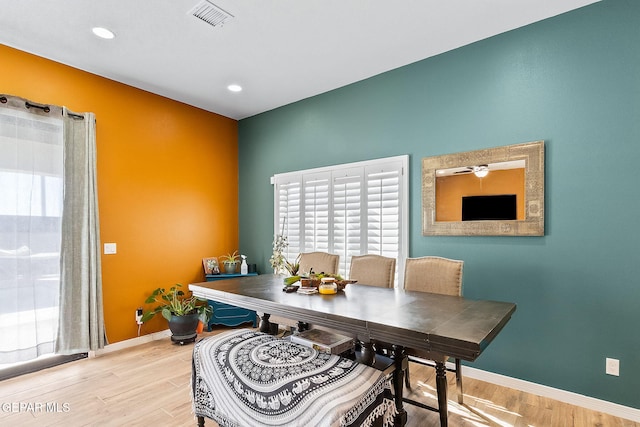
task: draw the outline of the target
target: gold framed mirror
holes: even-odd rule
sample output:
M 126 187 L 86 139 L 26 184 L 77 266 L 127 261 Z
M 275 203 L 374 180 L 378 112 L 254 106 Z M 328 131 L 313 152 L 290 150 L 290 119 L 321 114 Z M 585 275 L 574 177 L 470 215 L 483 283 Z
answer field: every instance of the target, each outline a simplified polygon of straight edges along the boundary
M 544 236 L 544 140 L 500 147 L 422 158 L 423 235 L 428 236 L 442 235 L 457 236 Z

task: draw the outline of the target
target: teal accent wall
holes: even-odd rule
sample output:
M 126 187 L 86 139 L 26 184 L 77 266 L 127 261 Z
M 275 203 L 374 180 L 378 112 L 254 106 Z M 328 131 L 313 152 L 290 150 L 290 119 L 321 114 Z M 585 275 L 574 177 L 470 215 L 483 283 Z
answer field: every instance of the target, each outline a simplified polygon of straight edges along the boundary
M 410 257 L 436 255 L 465 260 L 464 293 L 469 298 L 513 301 L 519 305 L 513 319 L 473 365 L 474 367 L 640 409 L 639 385 L 640 371 L 640 258 L 638 249 L 640 237 L 640 1 L 633 0 L 604 1 L 346 86 L 320 95 L 243 120 L 239 122 L 240 233 L 241 251 L 267 273 L 273 233 L 273 189 L 269 179 L 275 173 L 404 154 L 410 154 Z M 422 157 L 539 140 L 546 141 L 546 228 L 545 237 L 424 237 L 421 232 L 421 161 Z M 620 359 L 620 377 L 605 376 L 605 356 Z

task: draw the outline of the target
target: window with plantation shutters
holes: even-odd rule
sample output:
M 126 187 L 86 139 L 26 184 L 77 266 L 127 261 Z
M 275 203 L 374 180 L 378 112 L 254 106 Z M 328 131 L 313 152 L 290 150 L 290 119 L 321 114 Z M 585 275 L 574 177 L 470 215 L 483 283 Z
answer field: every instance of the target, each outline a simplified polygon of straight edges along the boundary
M 274 177 L 275 190 L 274 234 L 282 234 L 287 237 L 289 245 L 284 254 L 292 262 L 300 252 L 322 251 L 340 255 L 340 274 L 348 278 L 351 256 L 365 254 L 376 254 L 397 259 L 396 284 L 400 282 L 408 249 L 408 155 L 388 158 L 280 174 Z

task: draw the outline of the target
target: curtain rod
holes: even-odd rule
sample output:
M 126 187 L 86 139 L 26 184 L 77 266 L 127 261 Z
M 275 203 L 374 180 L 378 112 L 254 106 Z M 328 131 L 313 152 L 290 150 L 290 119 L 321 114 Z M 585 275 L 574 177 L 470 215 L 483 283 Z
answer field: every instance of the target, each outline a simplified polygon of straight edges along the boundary
M 50 107 L 47 105 L 41 105 L 29 102 L 30 101 L 25 101 L 25 107 L 28 109 L 34 107 L 32 108 L 37 108 L 42 110 L 47 113 L 51 112 L 50 111 Z M 74 113 L 71 112 L 67 110 L 67 115 L 75 119 L 78 119 L 83 120 L 84 116 L 80 114 Z M 5 96 L 1 96 L 0 99 L 0 103 L 5 104 L 9 101 L 8 100 Z
M 31 103 L 27 101 L 25 103 L 25 107 L 28 109 L 34 107 L 32 108 L 37 108 L 43 110 L 44 112 L 49 113 L 50 111 L 50 107 L 47 105 L 40 105 Z
M 85 117 L 83 115 L 79 114 L 73 113 L 67 110 L 67 115 L 73 118 L 81 120 L 84 120 Z

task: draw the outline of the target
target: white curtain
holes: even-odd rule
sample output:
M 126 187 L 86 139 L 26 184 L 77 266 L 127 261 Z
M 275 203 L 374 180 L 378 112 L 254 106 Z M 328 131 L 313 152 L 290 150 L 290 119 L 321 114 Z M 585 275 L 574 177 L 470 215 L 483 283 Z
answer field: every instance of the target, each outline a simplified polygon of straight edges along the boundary
M 56 354 L 73 354 L 103 348 L 105 344 L 105 336 L 103 314 L 99 227 L 97 189 L 95 118 L 93 113 L 76 114 L 64 109 L 64 198 L 62 226 L 60 316 L 56 347 Z
M 0 94 L 0 365 L 29 361 L 46 354 L 70 355 L 103 348 L 105 341 L 102 300 L 100 250 L 96 175 L 95 116 L 91 113 L 75 114 L 62 107 L 40 105 L 18 97 Z
M 60 108 L 50 107 L 48 112 L 37 106 L 27 107 L 27 101 L 21 98 L 0 95 L 0 364 L 4 365 L 31 360 L 45 354 L 53 353 L 58 321 L 58 312 L 63 174 L 63 122 Z

